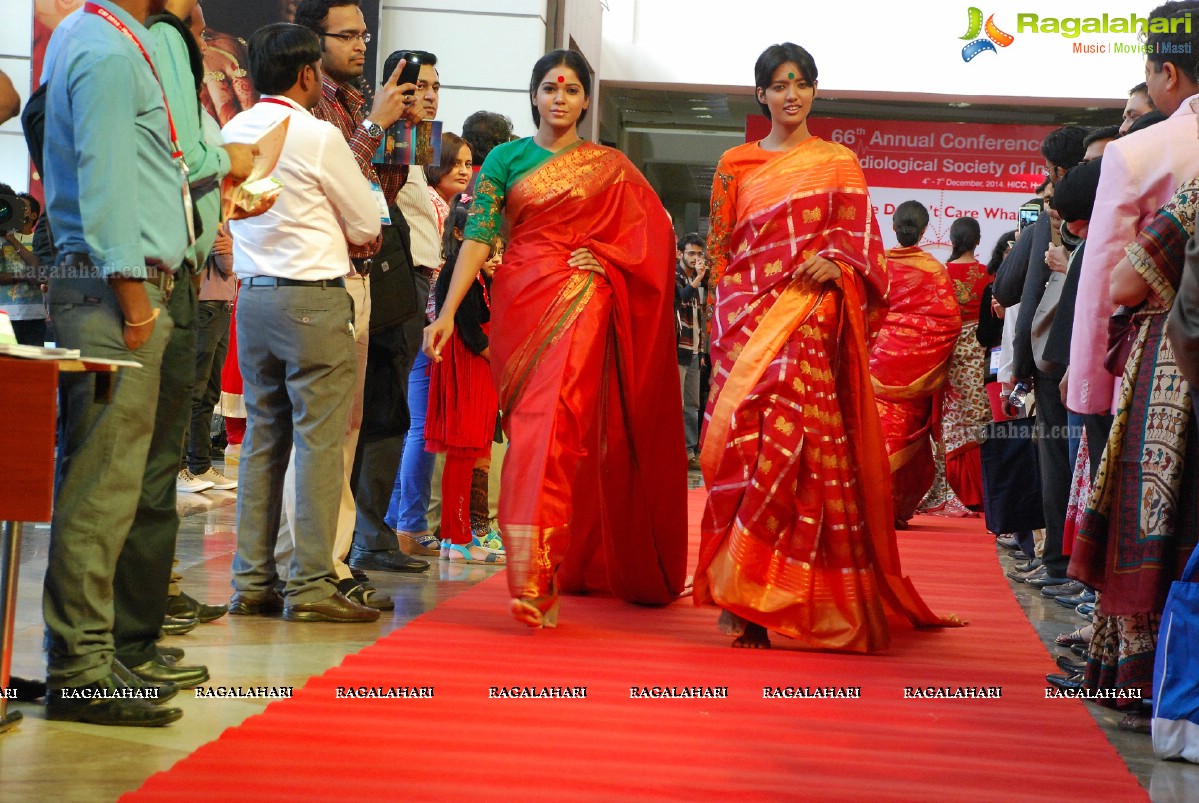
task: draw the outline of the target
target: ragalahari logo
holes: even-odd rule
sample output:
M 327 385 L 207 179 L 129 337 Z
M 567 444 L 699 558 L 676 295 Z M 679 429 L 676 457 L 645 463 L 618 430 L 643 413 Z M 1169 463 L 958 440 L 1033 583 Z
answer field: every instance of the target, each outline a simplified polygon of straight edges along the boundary
M 994 21 L 994 15 L 987 17 L 984 26 L 983 13 L 978 7 L 969 7 L 968 12 L 969 16 L 967 33 L 959 38 L 965 40 L 971 40 L 963 48 L 961 52 L 964 61 L 969 62 L 983 52 L 997 52 L 996 46 L 1007 47 L 1013 43 L 1014 37 L 998 28 Z M 979 34 L 985 32 L 985 38 L 979 38 Z

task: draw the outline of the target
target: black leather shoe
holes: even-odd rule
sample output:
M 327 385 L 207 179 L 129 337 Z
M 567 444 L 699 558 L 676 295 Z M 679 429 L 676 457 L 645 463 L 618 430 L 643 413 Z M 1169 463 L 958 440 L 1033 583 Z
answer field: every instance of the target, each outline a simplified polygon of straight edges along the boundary
M 201 603 L 184 592 L 176 596 L 168 597 L 167 615 L 179 618 L 193 618 L 202 623 L 207 623 L 215 620 L 225 615 L 228 610 L 228 605 L 209 605 Z
M 1054 597 L 1072 596 L 1080 593 L 1086 589 L 1085 585 L 1075 579 L 1062 584 L 1046 586 L 1040 589 L 1042 596 L 1053 598 Z
M 1070 652 L 1077 656 L 1086 660 L 1089 656 L 1089 644 L 1074 644 L 1069 646 Z
M 408 573 L 417 573 L 429 570 L 430 562 L 407 555 L 398 549 L 370 551 L 353 546 L 350 552 L 348 563 L 351 567 L 363 570 L 373 570 Z
M 254 596 L 238 592 L 233 595 L 228 606 L 228 612 L 232 615 L 244 616 L 267 615 L 278 613 L 282 611 L 284 607 L 283 598 L 273 590 L 262 596 Z
M 1068 656 L 1059 656 L 1056 661 L 1058 667 L 1068 674 L 1072 675 L 1085 673 L 1086 663 L 1073 661 Z
M 379 617 L 379 611 L 358 604 L 349 600 L 340 593 L 334 593 L 331 597 L 311 603 L 290 604 L 285 607 L 283 615 L 285 620 L 299 622 L 332 622 L 359 623 L 376 621 Z
M 1046 681 L 1055 688 L 1064 691 L 1077 691 L 1083 688 L 1084 675 L 1079 674 L 1047 674 Z
M 160 655 L 177 663 L 183 660 L 185 654 L 183 648 L 173 647 L 158 643 L 156 647 Z
M 193 688 L 205 682 L 210 678 L 206 666 L 184 666 L 170 665 L 159 658 L 155 658 L 135 667 L 129 667 L 129 671 L 142 680 L 152 683 L 172 683 L 183 689 Z
M 179 688 L 177 684 L 169 682 L 148 682 L 131 673 L 120 661 L 113 659 L 112 672 L 128 687 L 146 692 L 146 699 L 154 705 L 161 705 L 177 695 Z
M 30 680 L 14 676 L 9 678 L 9 688 L 12 689 L 17 701 L 24 702 L 34 702 L 45 697 L 47 690 L 46 684 L 42 681 Z
M 1058 577 L 1050 575 L 1046 572 L 1043 576 L 1037 577 L 1029 577 L 1024 582 L 1031 587 L 1041 589 L 1049 586 L 1062 585 L 1071 582 L 1070 578 L 1064 576 Z
M 166 725 L 181 719 L 183 712 L 178 708 L 164 708 L 153 705 L 149 700 L 136 698 L 136 692 L 128 687 L 115 674 L 111 673 L 99 681 L 79 686 L 72 686 L 61 689 L 52 689 L 47 692 L 46 715 L 47 720 L 82 722 L 103 725 L 152 727 Z
M 170 615 L 166 615 L 162 625 L 162 631 L 164 635 L 171 636 L 176 636 L 188 633 L 195 629 L 199 624 L 198 620 L 191 618 L 178 618 Z

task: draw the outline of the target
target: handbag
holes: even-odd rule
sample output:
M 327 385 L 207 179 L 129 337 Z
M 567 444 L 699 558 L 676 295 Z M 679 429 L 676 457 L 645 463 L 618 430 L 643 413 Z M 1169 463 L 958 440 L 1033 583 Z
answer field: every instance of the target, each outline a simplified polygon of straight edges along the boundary
M 1111 316 L 1108 323 L 1108 338 L 1107 353 L 1104 360 L 1104 367 L 1111 375 L 1122 377 L 1138 332 L 1135 315 L 1144 305 L 1133 307 L 1120 306 Z
M 1162 615 L 1155 658 L 1153 681 L 1152 738 L 1154 753 L 1161 759 L 1182 759 L 1199 764 L 1199 654 L 1194 647 L 1199 641 L 1199 570 L 1199 550 L 1195 548 L 1179 580 L 1172 583 Z
M 985 525 L 989 531 L 1000 534 L 1039 529 L 1044 527 L 1039 460 L 1034 437 L 1036 421 L 1034 416 L 1001 422 L 993 422 L 983 427 L 983 440 L 980 447 L 983 476 Z
M 410 230 L 407 222 L 397 206 L 391 205 L 390 210 L 392 224 L 383 227 L 381 248 L 370 262 L 370 287 L 371 303 L 370 332 L 381 332 L 403 325 L 419 316 L 424 317 L 427 295 L 419 293 L 417 281 L 427 284 L 413 269 L 410 253 Z

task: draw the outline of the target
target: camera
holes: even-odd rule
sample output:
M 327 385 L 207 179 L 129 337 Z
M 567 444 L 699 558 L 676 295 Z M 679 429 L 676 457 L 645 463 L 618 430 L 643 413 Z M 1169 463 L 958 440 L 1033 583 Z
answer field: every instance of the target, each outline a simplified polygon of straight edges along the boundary
M 30 204 L 24 199 L 12 194 L 0 193 L 0 235 L 21 230 L 32 216 Z

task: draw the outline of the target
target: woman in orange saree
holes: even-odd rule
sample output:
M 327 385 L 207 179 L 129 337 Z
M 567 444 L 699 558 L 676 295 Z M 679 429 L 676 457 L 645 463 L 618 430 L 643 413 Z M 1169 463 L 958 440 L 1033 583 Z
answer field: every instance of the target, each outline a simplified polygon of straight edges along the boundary
M 668 217 L 645 179 L 620 152 L 580 140 L 575 126 L 588 105 L 590 80 L 586 64 L 576 52 L 554 50 L 535 65 L 530 89 L 538 134 L 497 147 L 488 155 L 476 183 L 476 197 L 444 307 L 425 333 L 425 352 L 435 361 L 453 328 L 454 313 L 478 272 L 502 223 L 510 227 L 504 265 L 495 272 L 492 288 L 491 360 L 509 447 L 502 469 L 499 522 L 506 549 L 512 615 L 531 627 L 553 627 L 557 622 L 558 594 L 604 591 L 641 604 L 667 604 L 682 591 L 686 560 L 686 464 L 673 327 L 674 236 Z
M 946 380 L 949 360 L 962 325 L 953 283 L 944 265 L 918 246 L 930 219 L 924 206 L 916 201 L 906 201 L 897 207 L 892 221 L 900 246 L 886 252 L 889 283 L 887 315 L 870 351 L 870 372 L 890 463 L 895 526 L 903 529 L 934 482 L 935 466 L 931 435 L 934 397 Z
M 701 553 L 694 584 L 696 603 L 721 606 L 721 629 L 738 637 L 733 646 L 769 647 L 768 630 L 792 637 L 808 648 L 871 652 L 890 646 L 885 605 L 919 625 L 947 624 L 931 612 L 901 572 L 894 533 L 887 457 L 866 360 L 870 331 L 878 324 L 887 286 L 886 263 L 865 182 L 855 156 L 846 148 L 811 136 L 805 123 L 816 90 L 816 67 L 808 52 L 791 43 L 768 47 L 754 68 L 758 103 L 773 121 L 768 138 L 731 149 L 721 159 L 714 182 L 709 247 L 716 287 L 712 385 L 701 462 L 709 496 L 702 524 Z

